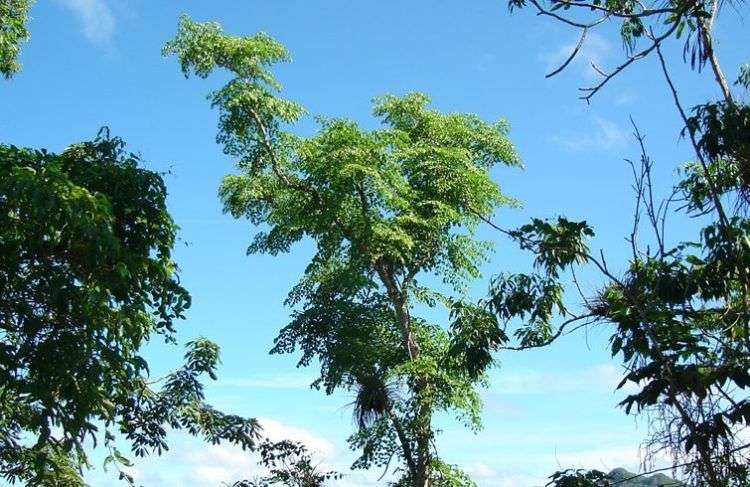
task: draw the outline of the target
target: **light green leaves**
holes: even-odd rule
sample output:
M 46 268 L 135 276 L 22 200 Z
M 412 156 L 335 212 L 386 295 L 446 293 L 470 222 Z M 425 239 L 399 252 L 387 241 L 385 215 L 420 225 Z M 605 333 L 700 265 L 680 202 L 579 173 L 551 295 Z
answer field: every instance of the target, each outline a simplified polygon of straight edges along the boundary
M 421 485 L 434 474 L 459 479 L 445 464 L 439 469 L 431 449 L 433 412 L 454 411 L 469 427 L 478 428 L 481 403 L 476 389 L 492 359 L 473 355 L 479 346 L 499 341 L 498 329 L 450 331 L 414 316 L 415 301 L 436 295 L 417 285 L 417 279 L 430 274 L 440 276 L 460 294 L 475 277 L 490 245 L 474 239 L 474 227 L 501 205 L 514 205 L 488 174 L 495 165 L 520 166 L 520 161 L 508 137 L 506 122 L 489 123 L 472 114 L 442 113 L 430 107 L 430 97 L 420 93 L 376 98 L 373 110 L 382 127 L 368 131 L 352 120 L 319 118 L 318 132 L 302 138 L 286 130 L 303 114 L 301 106 L 277 97 L 279 85 L 269 71 L 272 63 L 288 59 L 284 50 L 267 36 L 234 37 L 222 34 L 216 24 L 197 24 L 183 17 L 176 39 L 167 44 L 164 52 L 177 54 L 184 70 L 205 77 L 216 67 L 228 69 L 231 79 L 210 97 L 220 116 L 218 140 L 226 152 L 237 157 L 238 173 L 225 177 L 219 192 L 228 213 L 266 227 L 254 237 L 248 252 L 287 253 L 295 242 L 308 238 L 317 249 L 300 283 L 291 290 L 287 303 L 295 307 L 292 320 L 279 334 L 272 353 L 301 352 L 300 367 L 319 362 L 322 372 L 313 385 L 330 393 L 339 388 L 356 392 L 360 415 L 359 430 L 349 441 L 363 452 L 355 467 L 385 465 L 392 454 L 401 456 L 406 477 Z M 460 348 L 463 361 L 451 356 Z
M 289 60 L 289 54 L 283 46 L 266 34 L 260 33 L 250 37 L 236 37 L 223 34 L 219 24 L 212 22 L 200 23 L 192 21 L 188 16 L 184 15 L 180 18 L 176 37 L 165 45 L 162 51 L 163 55 L 177 55 L 183 72 L 187 76 L 192 72 L 205 79 L 217 67 L 231 70 L 241 79 L 263 82 L 275 88 L 280 87 L 267 68 L 275 63 Z
M 28 19 L 28 12 L 32 4 L 32 0 L 5 0 L 0 3 L 0 73 L 6 78 L 12 77 L 20 68 L 18 57 L 21 43 L 27 40 L 29 34 L 26 26 Z

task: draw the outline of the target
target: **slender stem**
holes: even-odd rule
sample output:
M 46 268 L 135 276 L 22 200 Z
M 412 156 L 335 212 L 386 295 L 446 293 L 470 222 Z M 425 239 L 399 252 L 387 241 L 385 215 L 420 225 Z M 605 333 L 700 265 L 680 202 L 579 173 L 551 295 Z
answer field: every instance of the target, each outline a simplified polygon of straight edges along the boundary
M 564 70 L 577 55 L 584 43 L 587 36 L 588 31 L 588 27 L 583 27 L 579 39 L 576 46 L 566 60 L 556 69 L 549 73 L 545 75 L 546 79 L 552 77 Z
M 591 324 L 596 320 L 591 320 L 591 318 L 597 318 L 596 313 L 588 313 L 583 315 L 573 317 L 565 321 L 559 326 L 557 331 L 547 340 L 541 343 L 527 346 L 509 347 L 498 347 L 498 350 L 505 350 L 518 351 L 548 346 L 560 337 L 574 332 L 579 329 Z M 589 320 L 579 324 L 567 332 L 565 332 L 566 328 L 571 324 L 581 320 Z
M 667 68 L 665 59 L 658 44 L 657 46 L 657 53 L 662 69 L 663 74 L 672 94 L 675 105 L 679 112 L 689 136 L 695 152 L 703 171 L 711 193 L 711 197 L 719 217 L 724 233 L 726 234 L 729 222 L 719 196 L 717 187 L 709 171 L 707 163 L 699 147 L 698 142 L 694 133 L 688 126 L 688 117 L 681 103 L 676 89 Z
M 390 406 L 387 410 L 388 417 L 393 425 L 400 442 L 409 471 L 412 478 L 416 478 L 417 474 L 417 466 L 415 462 L 414 457 L 409 440 L 397 415 L 393 412 Z
M 587 94 L 580 97 L 580 98 L 590 103 L 591 98 L 613 78 L 634 62 L 648 56 L 654 49 L 658 49 L 661 43 L 675 32 L 679 24 L 679 17 L 668 30 L 658 37 L 652 37 L 652 44 L 648 47 L 637 53 L 632 56 L 629 56 L 627 60 L 615 68 L 615 70 L 605 76 L 603 80 L 593 87 L 585 88 L 578 89 Z

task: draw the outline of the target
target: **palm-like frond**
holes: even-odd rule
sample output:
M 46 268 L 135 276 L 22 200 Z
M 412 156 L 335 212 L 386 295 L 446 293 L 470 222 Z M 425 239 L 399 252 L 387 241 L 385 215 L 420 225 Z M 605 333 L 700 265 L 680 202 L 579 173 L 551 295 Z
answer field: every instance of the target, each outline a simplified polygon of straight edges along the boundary
M 387 383 L 382 377 L 376 374 L 370 374 L 357 377 L 357 393 L 355 399 L 351 404 L 353 407 L 353 416 L 356 423 L 360 429 L 364 429 L 389 411 L 397 399 L 397 386 L 391 383 Z

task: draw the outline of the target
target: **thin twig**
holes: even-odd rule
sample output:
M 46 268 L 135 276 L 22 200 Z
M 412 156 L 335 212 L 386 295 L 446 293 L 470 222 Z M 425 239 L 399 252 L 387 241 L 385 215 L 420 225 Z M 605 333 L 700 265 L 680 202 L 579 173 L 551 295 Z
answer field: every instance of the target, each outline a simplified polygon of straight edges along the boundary
M 545 75 L 545 78 L 549 78 L 554 76 L 564 70 L 576 56 L 580 50 L 584 43 L 588 32 L 588 27 L 583 27 L 577 44 L 571 53 L 568 57 L 563 64 L 553 71 Z
M 677 28 L 679 24 L 679 19 L 677 19 L 672 26 L 665 33 L 658 37 L 654 37 L 651 45 L 645 49 L 634 55 L 628 57 L 628 60 L 621 64 L 613 71 L 603 78 L 604 79 L 594 86 L 586 88 L 579 88 L 579 91 L 587 93 L 579 98 L 584 100 L 588 103 L 590 103 L 591 98 L 613 78 L 634 62 L 643 58 L 644 58 L 659 46 L 661 42 L 668 38 Z
M 660 62 L 665 79 L 673 96 L 674 102 L 683 121 L 686 130 L 690 138 L 692 145 L 700 163 L 710 190 L 711 196 L 723 229 L 726 233 L 729 223 L 728 219 L 724 211 L 723 206 L 720 200 L 716 185 L 708 169 L 708 165 L 698 144 L 694 131 L 689 128 L 688 118 L 685 111 L 682 106 L 677 91 L 669 73 L 660 47 L 657 43 L 656 47 L 657 55 Z
M 598 317 L 595 313 L 588 313 L 588 314 L 577 316 L 567 320 L 561 324 L 555 334 L 543 342 L 531 345 L 507 346 L 498 347 L 499 350 L 521 351 L 536 348 L 541 348 L 551 344 L 560 337 L 571 334 L 578 330 L 595 322 Z M 565 330 L 567 326 L 575 322 L 586 318 L 588 321 L 579 324 L 566 332 Z

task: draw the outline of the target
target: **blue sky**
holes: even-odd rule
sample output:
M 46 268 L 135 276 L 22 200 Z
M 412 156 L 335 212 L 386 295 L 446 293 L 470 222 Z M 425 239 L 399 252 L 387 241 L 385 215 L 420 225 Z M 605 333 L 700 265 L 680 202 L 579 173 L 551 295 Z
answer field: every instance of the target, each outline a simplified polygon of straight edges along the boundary
M 184 80 L 174 59 L 161 58 L 160 47 L 173 35 L 179 13 L 187 12 L 197 20 L 218 20 L 228 32 L 242 35 L 264 30 L 288 46 L 294 61 L 277 69 L 287 97 L 302 102 L 312 114 L 349 117 L 371 127 L 370 100 L 377 95 L 418 90 L 431 94 L 435 106 L 446 111 L 475 112 L 488 119 L 505 118 L 512 124 L 511 136 L 525 162 L 525 171 L 501 169 L 493 174 L 505 192 L 523 201 L 524 209 L 500 211 L 494 219 L 509 227 L 535 216 L 587 219 L 598 233 L 592 247 L 606 249 L 611 268 L 625 263 L 633 204 L 630 171 L 623 158 L 637 156 L 627 116 L 637 120 L 656 163 L 656 183 L 667 189 L 677 165 L 689 157 L 688 145 L 677 136 L 680 128 L 654 58 L 638 63 L 606 87 L 589 106 L 577 99 L 577 88 L 595 80 L 589 61 L 611 68 L 623 54 L 613 25 L 590 37 L 580 59 L 557 77 L 545 80 L 544 73 L 563 59 L 575 42 L 576 32 L 523 11 L 510 15 L 503 0 L 437 1 L 256 0 L 214 1 L 38 0 L 32 11 L 31 41 L 23 47 L 23 72 L 0 85 L 0 142 L 59 150 L 73 142 L 93 137 L 103 124 L 141 154 L 149 167 L 172 172 L 168 179 L 170 209 L 182 229 L 176 256 L 195 302 L 179 332 L 181 342 L 203 335 L 221 344 L 223 361 L 219 381 L 209 387 L 209 401 L 230 412 L 262 418 L 269 436 L 298 438 L 313 447 L 327 464 L 345 470 L 354 457 L 344 440 L 353 427 L 346 394 L 327 397 L 306 387 L 316 370 L 296 370 L 294 357 L 268 356 L 273 338 L 290 313 L 282 304 L 285 294 L 300 275 L 312 251 L 307 243 L 282 256 L 244 255 L 254 229 L 223 214 L 215 193 L 221 177 L 234 169 L 214 140 L 217 117 L 204 98 L 222 79 Z M 621 373 L 606 351 L 607 328 L 573 334 L 545 350 L 501 354 L 485 397 L 484 429 L 476 436 L 450 421 L 441 421 L 440 450 L 447 461 L 463 466 L 484 487 L 542 485 L 545 476 L 560 467 L 637 468 L 639 443 L 647 426 L 614 407 L 621 395 L 612 391 Z M 171 453 L 139 463 L 134 474 L 146 485 L 198 487 L 248 477 L 255 472 L 254 458 L 228 447 L 208 447 L 176 433 Z M 750 33 L 745 6 L 738 12 L 728 7 L 719 22 L 717 48 L 729 76 L 734 77 L 739 63 L 750 61 Z M 668 47 L 678 84 L 688 106 L 719 95 L 708 73 L 690 72 L 681 62 L 681 44 Z M 498 241 L 484 275 L 528 269 L 529 259 L 485 229 L 482 234 Z M 146 352 L 156 374 L 180 363 L 181 348 L 152 344 Z M 349 475 L 340 485 L 368 485 L 379 473 Z M 96 470 L 89 475 L 92 486 L 111 485 L 113 476 Z M 677 221 L 671 239 L 688 236 L 695 223 Z M 585 288 L 592 290 L 602 281 L 594 274 L 583 273 Z M 315 124 L 305 121 L 298 131 L 310 134 Z M 475 297 L 484 294 L 485 280 L 473 288 Z

